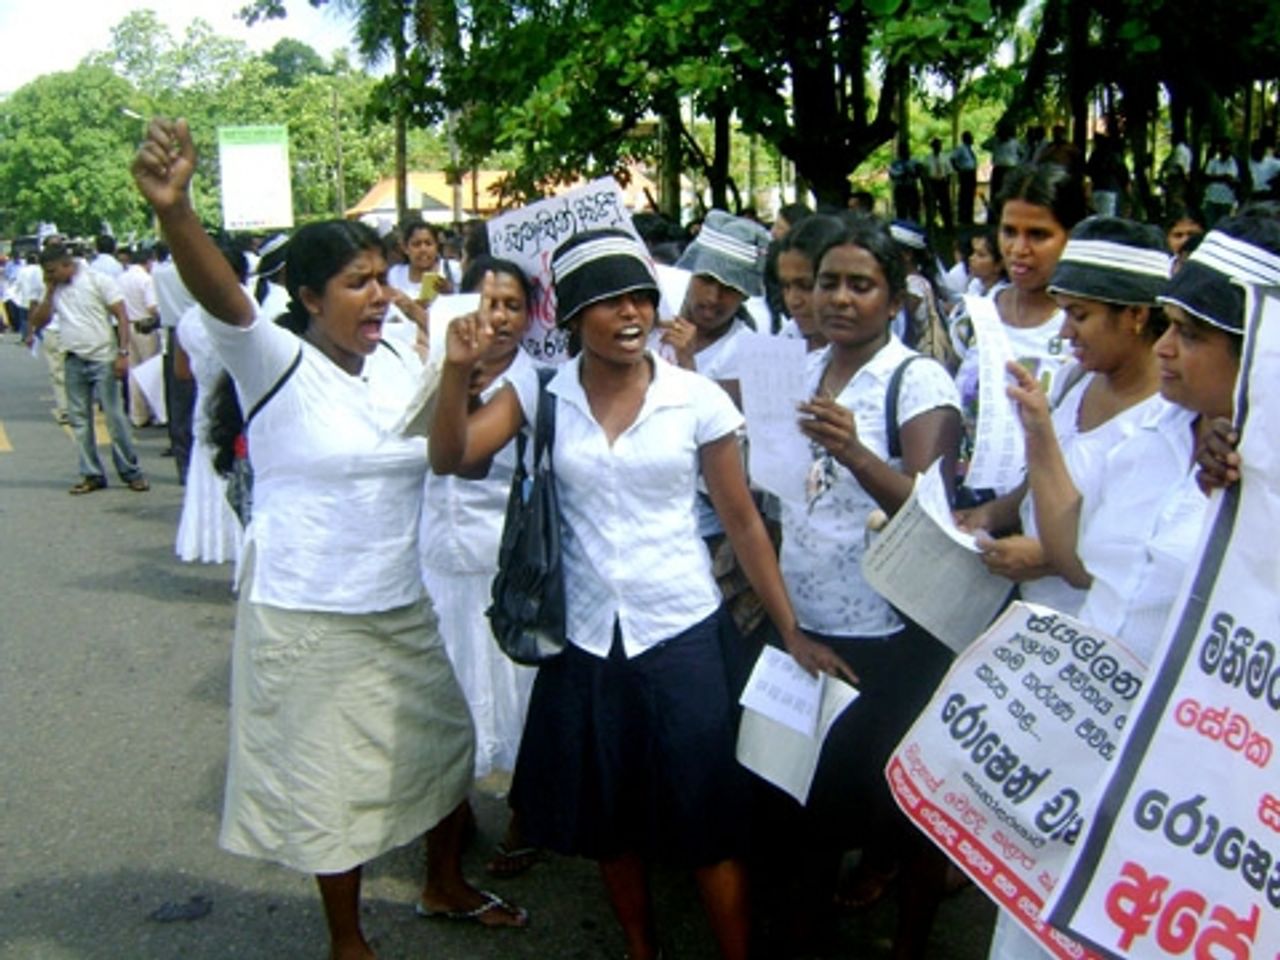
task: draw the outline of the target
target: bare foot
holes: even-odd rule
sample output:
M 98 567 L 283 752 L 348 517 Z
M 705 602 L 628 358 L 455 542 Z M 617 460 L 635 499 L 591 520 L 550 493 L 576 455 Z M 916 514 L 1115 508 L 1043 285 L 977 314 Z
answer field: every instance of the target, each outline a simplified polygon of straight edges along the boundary
M 364 940 L 358 942 L 340 945 L 331 943 L 330 960 L 377 960 L 377 956 Z

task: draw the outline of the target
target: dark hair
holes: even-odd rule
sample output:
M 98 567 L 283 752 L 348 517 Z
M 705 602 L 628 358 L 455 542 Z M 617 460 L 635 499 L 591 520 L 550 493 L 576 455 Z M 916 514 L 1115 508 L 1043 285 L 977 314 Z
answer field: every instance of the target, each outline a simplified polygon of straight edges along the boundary
M 72 254 L 68 248 L 60 244 L 48 244 L 41 252 L 39 258 L 39 262 L 42 267 L 56 262 L 72 259 Z
M 844 229 L 841 221 L 837 216 L 826 214 L 812 214 L 804 219 L 777 242 L 777 250 L 779 254 L 791 251 L 800 253 L 810 260 L 815 270 L 821 254 L 826 248 L 828 241 L 838 235 Z
M 974 228 L 969 235 L 969 241 L 970 253 L 972 253 L 972 245 L 973 241 L 980 238 L 985 241 L 990 254 L 997 263 L 1003 263 L 1003 256 L 1000 248 L 997 231 L 993 224 L 988 224 L 984 226 Z
M 783 205 L 778 212 L 778 218 L 784 219 L 793 229 L 808 218 L 814 215 L 814 211 L 801 202 Z
M 234 273 L 238 283 L 243 286 L 246 282 L 249 274 L 248 260 L 241 245 L 233 241 L 223 240 L 217 243 L 219 251 Z
M 840 246 L 851 245 L 863 248 L 876 260 L 886 278 L 891 297 L 900 296 L 905 291 L 906 275 L 898 245 L 883 222 L 873 216 L 851 211 L 838 213 L 834 218 L 841 228 L 826 237 L 826 241 L 820 246 L 815 262 L 815 272 L 820 266 L 821 261 L 831 249 Z
M 510 276 L 518 281 L 524 294 L 527 309 L 531 310 L 533 305 L 533 287 L 528 277 L 519 265 L 510 260 L 493 257 L 486 254 L 481 256 L 471 263 L 460 284 L 460 292 L 471 293 L 479 291 L 486 271 Z
M 407 245 L 415 232 L 422 230 L 427 231 L 438 246 L 441 240 L 439 231 L 435 225 L 426 222 L 420 217 L 407 217 L 400 225 L 399 231 L 401 242 Z
M 463 234 L 462 249 L 464 258 L 468 263 L 490 252 L 487 227 L 486 221 L 479 219 L 472 219 L 465 223 L 462 230 Z
M 115 238 L 111 234 L 102 233 L 97 236 L 95 240 L 95 248 L 99 253 L 110 254 L 114 254 L 117 246 Z
M 338 274 L 361 252 L 372 251 L 382 252 L 382 245 L 374 230 L 359 221 L 330 220 L 310 224 L 298 230 L 290 239 L 285 260 L 286 286 L 290 299 L 288 310 L 280 320 L 281 325 L 300 336 L 306 331 L 311 318 L 301 301 L 300 292 L 304 287 L 318 295 L 322 293 L 328 281 Z
M 1191 206 L 1183 205 L 1174 205 L 1169 208 L 1163 221 L 1163 226 L 1166 233 L 1171 230 L 1179 222 L 1183 220 L 1190 220 L 1204 228 L 1206 223 L 1204 216 L 1199 210 Z
M 290 243 L 286 242 L 260 258 L 257 268 L 257 278 L 254 291 L 254 298 L 259 305 L 263 304 L 270 291 L 270 285 L 273 277 L 283 277 L 288 273 L 284 269 Z
M 1003 185 L 994 202 L 994 222 L 999 223 L 1003 206 L 1012 199 L 1049 209 L 1064 231 L 1070 232 L 1088 213 L 1082 181 L 1063 167 L 1053 164 L 1027 164 L 1016 168 L 1005 175 Z

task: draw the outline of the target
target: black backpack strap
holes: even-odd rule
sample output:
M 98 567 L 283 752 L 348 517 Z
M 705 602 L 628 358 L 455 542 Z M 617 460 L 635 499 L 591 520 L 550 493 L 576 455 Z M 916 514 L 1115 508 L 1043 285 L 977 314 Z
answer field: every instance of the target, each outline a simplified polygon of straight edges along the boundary
M 885 410 L 888 459 L 897 459 L 902 455 L 898 415 L 899 402 L 903 379 L 907 368 L 916 360 L 926 359 L 923 355 L 915 354 L 901 361 L 891 376 L 886 393 Z
M 299 367 L 302 360 L 302 349 L 301 344 L 297 353 L 291 363 L 269 390 L 261 397 L 244 418 L 243 430 L 247 431 L 249 424 L 262 409 L 280 390 Z

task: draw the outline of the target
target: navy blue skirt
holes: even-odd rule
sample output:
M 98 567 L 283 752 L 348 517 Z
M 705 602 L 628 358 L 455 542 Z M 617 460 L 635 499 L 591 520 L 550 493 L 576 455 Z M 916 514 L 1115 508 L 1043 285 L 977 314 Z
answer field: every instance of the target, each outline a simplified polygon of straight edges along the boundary
M 859 677 L 860 696 L 834 724 L 823 747 L 807 806 L 816 828 L 828 841 L 848 847 L 861 845 L 904 823 L 890 793 L 885 773 L 888 758 L 930 700 L 954 658 L 951 650 L 910 622 L 900 632 L 884 638 L 854 639 L 815 635 L 845 659 Z
M 746 837 L 746 775 L 735 759 L 736 721 L 720 642 L 727 618 L 720 611 L 685 631 L 628 660 L 616 628 L 609 656 L 602 659 L 570 645 L 561 657 L 541 666 L 534 685 L 512 786 L 511 802 L 528 842 L 565 854 L 603 860 L 630 853 L 696 867 L 741 855 Z

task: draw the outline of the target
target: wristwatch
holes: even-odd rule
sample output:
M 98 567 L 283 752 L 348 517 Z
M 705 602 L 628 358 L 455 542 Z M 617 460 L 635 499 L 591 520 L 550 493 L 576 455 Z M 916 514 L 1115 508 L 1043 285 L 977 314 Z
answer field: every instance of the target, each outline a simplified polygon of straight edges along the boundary
M 121 357 L 126 357 L 130 354 L 128 348 L 117 348 L 117 355 Z

